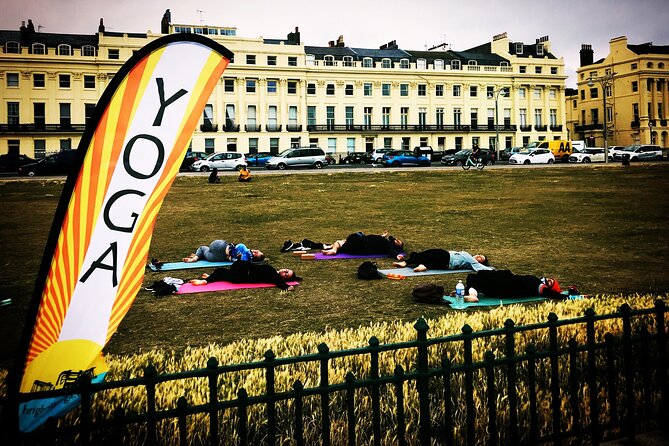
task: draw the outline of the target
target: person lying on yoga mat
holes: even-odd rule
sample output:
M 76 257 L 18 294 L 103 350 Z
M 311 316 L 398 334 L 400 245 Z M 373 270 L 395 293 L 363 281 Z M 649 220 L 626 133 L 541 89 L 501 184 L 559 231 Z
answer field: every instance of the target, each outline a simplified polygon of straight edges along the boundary
M 509 270 L 482 270 L 475 273 L 468 274 L 466 281 L 466 289 L 469 290 L 468 296 L 475 296 L 479 293 L 492 297 L 507 298 L 530 297 L 541 296 L 556 299 L 563 299 L 562 291 L 559 284 L 555 278 L 539 277 L 531 275 L 518 275 L 513 273 Z
M 367 235 L 362 232 L 358 232 L 351 234 L 344 240 L 338 240 L 333 243 L 331 248 L 322 250 L 323 255 L 333 255 L 340 253 L 354 255 L 362 255 L 383 254 L 397 259 L 403 251 L 404 244 L 403 241 L 390 235 L 387 231 L 380 235 L 373 234 Z
M 414 272 L 421 272 L 429 269 L 444 270 L 457 270 L 464 269 L 476 271 L 483 270 L 491 270 L 495 268 L 488 266 L 487 256 L 479 254 L 471 255 L 467 252 L 463 251 L 449 251 L 437 248 L 435 249 L 430 249 L 419 252 L 411 252 L 408 257 L 396 262 L 393 262 L 393 266 L 400 267 L 413 267 Z
M 208 246 L 200 246 L 195 253 L 190 254 L 188 257 L 183 258 L 183 262 L 190 263 L 200 260 L 206 260 L 212 262 L 220 262 L 241 260 L 250 261 L 263 261 L 265 257 L 261 250 L 247 248 L 244 244 L 235 244 L 221 240 L 215 240 Z
M 210 275 L 204 274 L 202 279 L 195 279 L 188 281 L 194 285 L 203 285 L 213 282 L 224 281 L 234 283 L 271 283 L 283 290 L 292 291 L 294 287 L 286 283 L 290 281 L 297 281 L 301 280 L 293 270 L 285 268 L 278 270 L 268 264 L 256 264 L 246 261 L 241 260 L 234 262 L 231 266 L 216 268 Z

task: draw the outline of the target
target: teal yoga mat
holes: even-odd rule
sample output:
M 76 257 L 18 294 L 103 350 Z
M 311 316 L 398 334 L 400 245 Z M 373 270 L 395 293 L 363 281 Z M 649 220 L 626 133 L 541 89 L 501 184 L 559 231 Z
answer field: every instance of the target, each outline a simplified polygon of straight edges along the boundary
M 382 275 L 394 274 L 398 274 L 402 275 L 406 277 L 411 276 L 417 276 L 438 275 L 445 274 L 466 273 L 470 273 L 474 271 L 470 270 L 444 270 L 428 269 L 427 271 L 419 272 L 414 272 L 413 269 L 413 268 L 407 267 L 403 268 L 398 268 L 378 270 Z
M 516 298 L 497 298 L 479 295 L 479 302 L 465 302 L 458 304 L 455 303 L 455 297 L 451 296 L 444 296 L 444 300 L 449 303 L 451 308 L 456 309 L 464 309 L 474 307 L 485 307 L 516 304 L 521 303 L 543 301 L 547 299 L 539 296 L 534 297 Z
M 189 269 L 202 268 L 213 268 L 221 266 L 228 266 L 232 265 L 232 262 L 211 262 L 203 260 L 201 260 L 194 262 L 181 262 L 163 263 L 161 267 L 159 268 L 149 262 L 148 267 L 153 271 L 168 271 Z

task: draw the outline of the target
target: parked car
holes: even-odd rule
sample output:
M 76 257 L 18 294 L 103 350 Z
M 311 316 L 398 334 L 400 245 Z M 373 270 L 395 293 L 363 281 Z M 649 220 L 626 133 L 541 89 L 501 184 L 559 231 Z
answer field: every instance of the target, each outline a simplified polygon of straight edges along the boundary
M 219 152 L 208 155 L 205 159 L 196 161 L 191 166 L 191 170 L 194 171 L 206 172 L 216 168 L 219 170 L 240 170 L 247 166 L 246 160 L 243 154 L 236 152 Z
M 570 157 L 569 160 L 570 163 L 581 163 L 600 162 L 604 162 L 606 158 L 605 155 L 605 149 L 601 148 L 587 148 L 578 152 L 574 151 Z
M 608 159 L 609 161 L 613 161 L 614 159 L 615 153 L 622 151 L 625 147 L 626 146 L 609 146 L 608 149 Z
M 0 155 L 0 171 L 7 172 L 17 172 L 19 168 L 24 165 L 36 162 L 36 160 L 27 156 L 23 154 L 18 154 L 12 153 L 10 154 L 6 154 Z
M 188 151 L 185 156 L 181 163 L 180 170 L 184 171 L 188 171 L 193 163 L 200 160 L 205 159 L 208 154 L 204 152 L 192 152 Z
M 448 155 L 452 155 L 458 151 L 457 149 L 445 149 L 447 150 L 433 152 L 431 160 L 433 162 L 441 162 L 441 161 L 443 157 Z
M 509 158 L 509 164 L 542 164 L 544 163 L 549 164 L 553 164 L 555 161 L 555 157 L 549 148 L 540 148 L 538 149 L 534 149 L 529 151 L 529 153 L 517 153 L 513 155 Z
M 408 165 L 419 166 L 430 166 L 431 162 L 426 155 L 421 154 L 417 154 L 409 150 L 394 150 L 384 154 L 382 162 L 383 166 L 399 167 Z
M 530 152 L 525 148 L 523 147 L 509 147 L 511 148 L 506 148 L 502 151 L 500 153 L 500 159 L 504 161 L 508 161 L 511 156 L 516 153 L 521 153 L 524 151 Z
M 380 148 L 374 150 L 371 155 L 371 163 L 381 163 L 383 159 L 384 154 L 385 154 L 394 150 L 391 148 Z
M 366 163 L 367 159 L 367 152 L 349 152 L 341 161 L 342 164 L 362 164 Z
M 282 170 L 291 167 L 307 167 L 322 168 L 328 163 L 325 152 L 321 148 L 315 147 L 300 147 L 285 150 L 280 154 L 271 158 L 266 162 L 265 167 L 269 169 L 278 169 Z
M 645 161 L 662 160 L 662 149 L 657 145 L 631 145 L 626 147 L 621 151 L 617 151 L 614 156 L 614 161 L 622 161 L 625 155 L 629 156 L 629 161 Z
M 267 160 L 274 155 L 269 152 L 259 152 L 254 154 L 247 154 L 246 157 L 247 165 L 254 167 L 264 167 Z
M 462 149 L 450 155 L 445 155 L 441 160 L 441 165 L 454 166 L 462 166 L 465 162 L 467 158 L 471 155 L 472 151 L 471 149 Z M 486 149 L 481 149 L 481 160 L 484 165 L 491 165 L 495 163 L 495 154 L 492 150 Z
M 19 167 L 18 170 L 19 175 L 24 176 L 49 175 L 65 175 L 69 174 L 74 163 L 76 152 L 75 150 L 63 150 L 63 151 L 47 156 L 37 162 L 24 165 Z

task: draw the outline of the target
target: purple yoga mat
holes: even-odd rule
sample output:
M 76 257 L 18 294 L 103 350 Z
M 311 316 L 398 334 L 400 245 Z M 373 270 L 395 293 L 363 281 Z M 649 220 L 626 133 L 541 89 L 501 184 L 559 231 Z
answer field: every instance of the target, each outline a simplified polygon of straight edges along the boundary
M 325 255 L 320 252 L 316 252 L 314 260 L 325 260 L 348 259 L 354 259 L 377 258 L 381 258 L 390 257 L 386 254 L 381 254 L 359 255 L 355 255 L 339 253 L 335 255 Z
M 203 285 L 193 285 L 189 283 L 185 283 L 179 287 L 179 290 L 174 294 L 186 294 L 208 292 L 224 291 L 231 290 L 255 288 L 266 288 L 275 287 L 275 285 L 270 283 L 255 283 L 239 284 L 222 281 L 218 282 L 214 282 Z M 298 281 L 287 282 L 288 285 L 299 285 Z

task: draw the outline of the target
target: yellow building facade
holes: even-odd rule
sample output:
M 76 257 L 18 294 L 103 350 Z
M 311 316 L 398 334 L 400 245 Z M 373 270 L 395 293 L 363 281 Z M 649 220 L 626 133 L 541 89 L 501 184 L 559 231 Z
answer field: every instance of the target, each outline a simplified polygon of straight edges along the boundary
M 310 46 L 302 43 L 298 28 L 284 39 L 246 38 L 237 36 L 235 28 L 174 24 L 164 17 L 161 33 L 136 34 L 100 31 L 91 35 L 44 34 L 32 30 L 0 31 L 0 99 L 0 153 L 18 152 L 39 158 L 50 152 L 76 148 L 84 128 L 99 97 L 121 66 L 136 50 L 165 33 L 188 32 L 207 34 L 235 54 L 206 106 L 200 124 L 191 141 L 191 150 L 211 152 L 230 150 L 248 153 L 263 151 L 277 153 L 293 146 L 316 145 L 335 155 L 356 151 L 369 151 L 379 147 L 406 148 L 429 145 L 438 150 L 470 147 L 474 144 L 493 149 L 515 146 L 537 140 L 566 138 L 564 61 L 552 54 L 549 38 L 543 37 L 530 44 L 511 41 L 506 34 L 497 35 L 489 42 L 464 51 L 454 51 L 443 45 L 428 51 L 402 50 L 394 41 L 374 49 L 347 46 L 341 37 L 325 46 Z
M 590 44 L 581 47 L 581 66 L 577 71 L 578 91 L 576 97 L 570 99 L 578 101 L 575 108 L 568 102 L 566 106 L 573 108 L 574 120 L 569 120 L 570 132 L 577 139 L 589 140 L 590 145 L 604 147 L 605 125 L 608 145 L 656 144 L 669 149 L 669 127 L 667 121 L 669 110 L 669 45 L 660 46 L 647 43 L 637 45 L 628 43 L 628 38 L 622 36 L 610 40 L 609 55 L 595 62 Z

